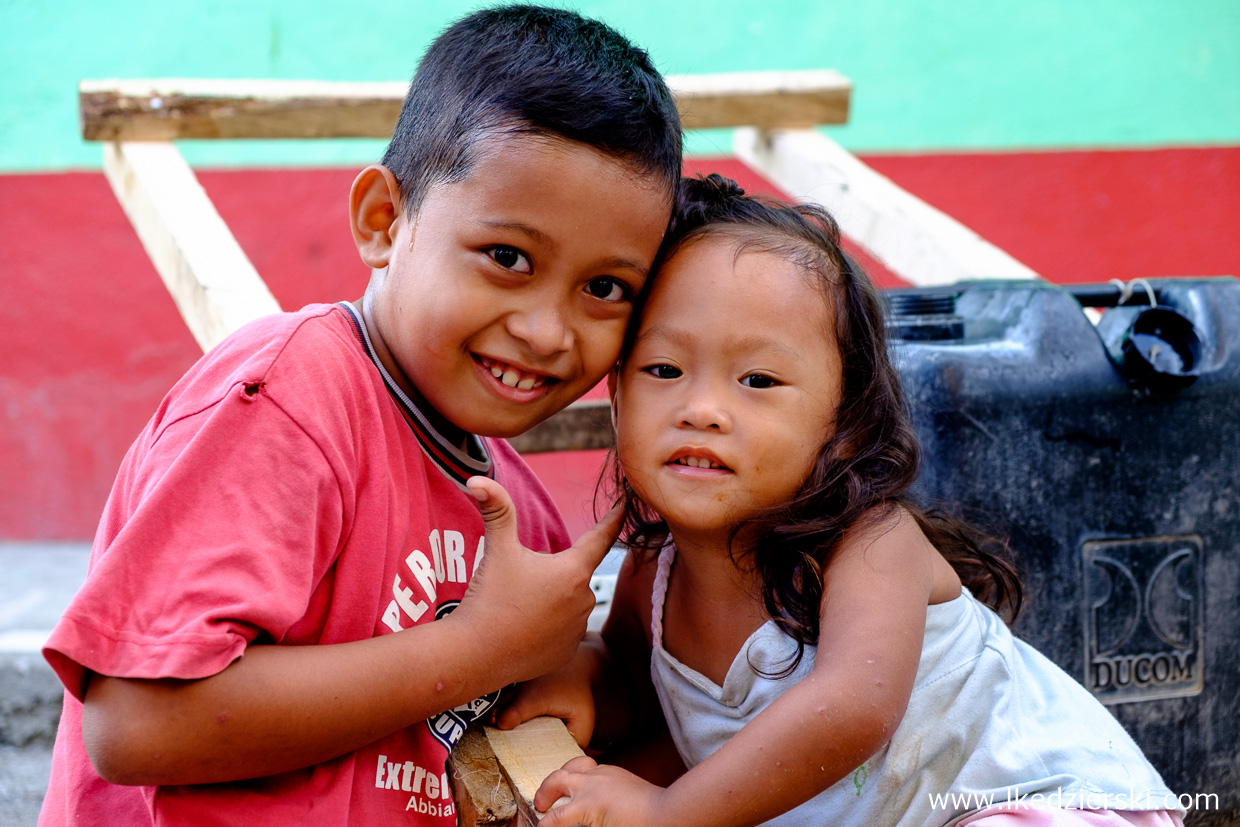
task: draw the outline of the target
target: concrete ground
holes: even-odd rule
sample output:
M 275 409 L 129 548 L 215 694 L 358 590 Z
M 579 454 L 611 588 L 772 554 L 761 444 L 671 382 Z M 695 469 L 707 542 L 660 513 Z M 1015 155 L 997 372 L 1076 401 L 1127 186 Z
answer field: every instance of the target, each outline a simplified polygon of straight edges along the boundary
M 0 827 L 25 827 L 36 823 L 50 771 L 51 747 L 61 707 L 62 688 L 39 650 L 62 611 L 85 577 L 89 552 L 89 543 L 28 543 L 0 542 Z
M 0 744 L 0 827 L 32 827 L 36 825 L 50 770 L 52 748 L 50 744 L 37 743 L 21 747 Z

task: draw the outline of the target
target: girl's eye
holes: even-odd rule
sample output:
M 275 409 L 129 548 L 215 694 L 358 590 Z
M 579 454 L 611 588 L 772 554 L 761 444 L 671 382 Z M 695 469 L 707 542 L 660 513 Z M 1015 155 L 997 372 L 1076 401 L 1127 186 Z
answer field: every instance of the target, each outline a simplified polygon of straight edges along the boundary
M 505 246 L 490 247 L 487 252 L 495 262 L 504 268 L 524 273 L 532 273 L 532 267 L 527 256 L 516 248 Z
M 659 379 L 672 379 L 679 378 L 682 374 L 681 370 L 673 366 L 665 364 L 655 364 L 642 369 L 645 372 Z
M 610 277 L 602 277 L 591 280 L 585 287 L 586 292 L 595 298 L 609 302 L 620 302 L 632 300 L 631 289 L 624 281 Z
M 764 389 L 774 387 L 778 384 L 777 380 L 769 376 L 755 373 L 744 376 L 740 381 L 742 385 L 757 389 Z

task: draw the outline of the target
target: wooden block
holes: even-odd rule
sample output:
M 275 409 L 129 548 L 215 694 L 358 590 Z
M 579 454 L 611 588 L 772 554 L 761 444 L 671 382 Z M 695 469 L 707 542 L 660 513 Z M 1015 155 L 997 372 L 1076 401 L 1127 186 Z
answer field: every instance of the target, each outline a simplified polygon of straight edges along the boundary
M 969 279 L 1040 279 L 1034 271 L 941 211 L 905 191 L 816 130 L 766 131 L 740 128 L 734 136 L 734 153 L 793 198 L 821 204 L 833 214 L 844 234 L 859 243 L 901 278 L 915 285 L 934 285 Z
M 458 824 L 462 827 L 514 827 L 517 823 L 517 807 L 508 780 L 501 774 L 497 760 L 489 742 L 480 728 L 472 727 L 467 729 L 450 754 L 447 770 L 453 787 L 453 795 L 458 814 Z
M 140 79 L 136 80 L 87 80 L 79 84 L 79 107 L 83 138 L 100 141 L 147 141 L 185 139 L 391 137 L 408 84 L 403 82 L 358 83 L 280 80 Z M 846 121 L 852 84 L 832 69 L 800 71 L 667 76 L 687 130 L 755 124 L 764 127 L 795 127 Z
M 516 823 L 522 827 L 533 827 L 539 820 L 533 805 L 534 795 L 546 777 L 572 759 L 584 754 L 560 719 L 539 716 L 511 730 L 500 730 L 485 726 L 484 732 L 504 776 L 509 781 L 520 819 Z
M 537 453 L 572 450 L 610 449 L 614 443 L 610 404 L 604 401 L 588 400 L 574 403 L 523 434 L 509 439 L 510 444 L 520 453 Z
M 196 340 L 205 351 L 245 323 L 262 316 L 280 312 L 279 305 L 237 243 L 180 153 L 169 143 L 106 144 L 103 169 L 117 197 Z

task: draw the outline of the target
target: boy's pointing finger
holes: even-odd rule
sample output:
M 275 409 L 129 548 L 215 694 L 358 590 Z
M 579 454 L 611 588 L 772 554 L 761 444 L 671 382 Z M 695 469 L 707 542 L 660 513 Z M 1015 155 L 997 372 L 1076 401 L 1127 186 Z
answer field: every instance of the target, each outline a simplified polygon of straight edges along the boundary
M 611 509 L 598 523 L 581 535 L 571 548 L 585 557 L 592 570 L 596 569 L 601 563 L 615 543 L 620 533 L 624 514 L 622 506 L 618 504 Z

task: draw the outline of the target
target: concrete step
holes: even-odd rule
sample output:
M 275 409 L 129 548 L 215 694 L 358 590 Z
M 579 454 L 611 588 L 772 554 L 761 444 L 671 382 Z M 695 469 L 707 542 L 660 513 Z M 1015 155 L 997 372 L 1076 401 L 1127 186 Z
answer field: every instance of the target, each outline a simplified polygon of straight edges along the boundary
M 51 763 L 52 745 L 43 743 L 32 743 L 22 747 L 0 744 L 0 827 L 33 827 L 37 824 L 38 816 L 47 786 Z
M 49 777 L 52 746 L 62 705 L 62 687 L 40 652 L 57 619 L 85 578 L 90 548 L 89 543 L 45 543 L 0 541 L 0 827 L 27 827 L 35 824 Z
M 56 621 L 85 578 L 90 548 L 88 543 L 68 543 L 0 542 L 0 638 L 0 745 L 22 747 L 34 743 L 50 744 L 54 738 L 61 707 L 62 688 L 41 654 L 41 649 Z

